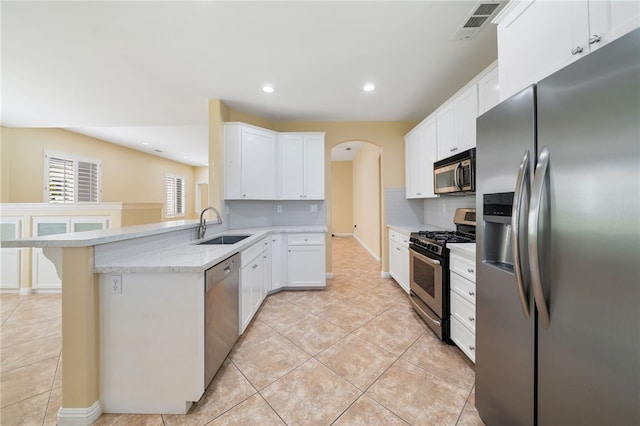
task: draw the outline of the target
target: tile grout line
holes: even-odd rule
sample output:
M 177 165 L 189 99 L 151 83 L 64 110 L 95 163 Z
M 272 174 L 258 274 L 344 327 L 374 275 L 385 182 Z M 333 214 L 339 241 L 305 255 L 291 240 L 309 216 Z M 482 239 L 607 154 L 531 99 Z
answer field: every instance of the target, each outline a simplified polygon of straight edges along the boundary
M 61 367 L 60 362 L 62 354 L 62 350 L 60 350 L 60 353 L 58 357 L 58 362 L 56 366 L 56 368 L 54 372 L 53 381 L 51 387 L 49 391 L 49 398 L 48 398 L 43 419 L 42 424 L 44 426 L 49 410 L 50 403 L 51 401 L 51 397 L 55 384 L 55 379 L 59 368 Z M 56 419 L 56 424 L 57 422 L 57 417 Z

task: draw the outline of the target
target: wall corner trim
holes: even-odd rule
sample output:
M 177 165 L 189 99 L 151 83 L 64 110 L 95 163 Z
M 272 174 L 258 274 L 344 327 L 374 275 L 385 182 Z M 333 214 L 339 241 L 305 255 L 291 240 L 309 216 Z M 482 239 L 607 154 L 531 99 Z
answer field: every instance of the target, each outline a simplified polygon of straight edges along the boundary
M 27 296 L 33 294 L 34 292 L 32 288 L 20 288 L 19 294 L 22 296 Z
M 326 272 L 326 279 L 333 279 L 334 275 L 333 272 Z
M 102 408 L 99 400 L 96 400 L 90 407 L 84 408 L 60 408 L 58 412 L 57 421 L 59 426 L 81 426 L 90 425 L 98 419 L 102 413 Z
M 383 271 L 381 271 L 381 278 L 385 279 L 389 279 L 392 278 L 389 272 Z

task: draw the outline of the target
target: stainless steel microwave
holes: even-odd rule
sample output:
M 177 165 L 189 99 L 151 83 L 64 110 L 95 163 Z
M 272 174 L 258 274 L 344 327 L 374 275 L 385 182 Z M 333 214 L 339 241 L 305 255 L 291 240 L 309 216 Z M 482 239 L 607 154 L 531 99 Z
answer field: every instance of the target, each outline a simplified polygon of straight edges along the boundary
M 447 194 L 471 192 L 475 192 L 475 159 L 476 149 L 473 148 L 434 163 L 434 192 L 437 194 Z

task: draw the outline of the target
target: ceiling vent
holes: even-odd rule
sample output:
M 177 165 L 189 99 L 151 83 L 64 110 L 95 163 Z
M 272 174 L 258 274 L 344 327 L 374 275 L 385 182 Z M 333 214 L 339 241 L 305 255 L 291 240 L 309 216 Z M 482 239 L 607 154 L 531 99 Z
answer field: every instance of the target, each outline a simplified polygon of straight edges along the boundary
M 482 1 L 475 5 L 470 14 L 466 18 L 462 26 L 452 35 L 451 40 L 468 40 L 473 39 L 487 22 L 490 22 L 491 18 L 497 14 L 497 13 L 506 2 L 506 0 L 500 0 L 498 1 Z

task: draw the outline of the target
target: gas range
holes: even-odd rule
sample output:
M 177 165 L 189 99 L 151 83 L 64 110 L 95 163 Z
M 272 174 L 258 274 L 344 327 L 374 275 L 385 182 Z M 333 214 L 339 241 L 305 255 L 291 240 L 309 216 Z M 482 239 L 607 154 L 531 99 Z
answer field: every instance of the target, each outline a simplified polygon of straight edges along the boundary
M 456 231 L 418 231 L 410 234 L 410 243 L 416 246 L 442 256 L 444 254 L 447 244 L 456 243 L 475 243 L 475 235 Z
M 475 243 L 475 223 L 476 216 L 475 209 L 457 209 L 454 218 L 454 223 L 456 226 L 456 231 L 439 230 L 428 230 L 411 233 L 410 238 L 410 242 L 414 248 L 422 249 L 434 254 L 445 257 L 448 253 L 447 244 L 458 243 Z

